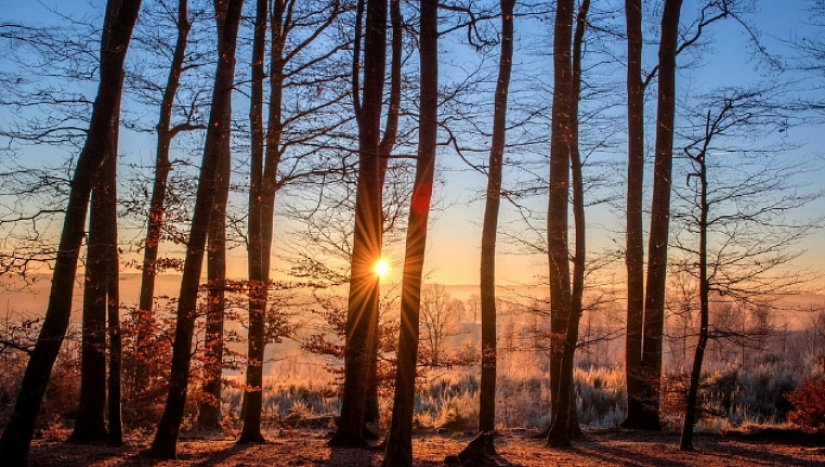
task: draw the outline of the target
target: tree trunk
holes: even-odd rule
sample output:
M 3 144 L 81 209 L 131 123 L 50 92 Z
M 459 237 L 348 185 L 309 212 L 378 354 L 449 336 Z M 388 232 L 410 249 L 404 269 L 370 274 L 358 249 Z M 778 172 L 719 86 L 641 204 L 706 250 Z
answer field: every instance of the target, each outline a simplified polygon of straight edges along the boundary
M 662 16 L 659 55 L 659 69 L 653 193 L 649 242 L 647 281 L 645 303 L 641 382 L 642 386 L 643 409 L 638 428 L 657 431 L 661 429 L 659 418 L 659 407 L 666 282 L 672 159 L 673 129 L 675 110 L 675 75 L 679 20 L 682 0 L 665 0 Z
M 391 424 L 383 466 L 412 466 L 412 426 L 419 330 L 419 320 L 422 276 L 427 236 L 427 227 L 433 188 L 436 148 L 438 100 L 438 61 L 437 0 L 422 0 L 420 22 L 420 93 L 419 138 L 415 180 L 410 209 L 403 277 L 397 371 Z
M 226 125 L 227 120 L 225 116 L 231 112 L 231 94 L 234 82 L 236 40 L 241 14 L 243 0 L 216 0 L 216 15 L 219 30 L 218 61 L 207 135 L 193 218 L 187 248 L 178 306 L 170 379 L 170 387 L 165 408 L 149 453 L 154 458 L 173 459 L 176 455 L 176 443 L 182 419 L 188 383 L 192 341 L 196 314 L 198 288 L 213 201 L 218 190 L 218 173 L 225 155 L 222 145 L 230 130 Z
M 104 168 L 110 163 L 108 154 L 103 166 L 95 176 L 96 180 L 92 194 L 89 218 L 89 230 L 84 285 L 82 328 L 80 401 L 74 430 L 67 441 L 75 443 L 100 443 L 106 440 L 107 432 L 104 419 L 106 395 L 106 319 L 107 255 L 108 251 L 106 230 L 108 226 L 107 213 L 104 207 L 104 198 L 108 197 Z
M 481 339 L 482 353 L 480 395 L 479 432 L 491 432 L 495 430 L 495 401 L 497 357 L 495 291 L 495 260 L 497 229 L 500 204 L 503 158 L 506 134 L 506 116 L 513 50 L 513 12 L 515 0 L 502 0 L 500 4 L 502 23 L 499 68 L 494 107 L 492 141 L 489 160 L 486 201 L 482 230 L 480 277 L 481 321 L 482 334 Z
M 221 162 L 217 174 L 216 191 L 209 220 L 207 260 L 207 304 L 204 355 L 205 359 L 203 391 L 209 396 L 209 401 L 199 403 L 198 426 L 207 429 L 219 429 L 221 420 L 221 392 L 224 342 L 223 337 L 224 319 L 226 304 L 225 296 L 226 284 L 226 215 L 231 173 L 231 163 L 229 134 L 225 134 L 221 142 Z M 227 111 L 224 123 L 225 127 L 231 127 L 230 115 Z
M 263 323 L 266 304 L 267 284 L 264 280 L 263 264 L 263 227 L 262 208 L 264 193 L 263 185 L 264 159 L 263 102 L 264 63 L 268 6 L 268 0 L 257 0 L 251 69 L 252 79 L 250 114 L 252 141 L 249 210 L 248 245 L 249 307 L 248 355 L 246 390 L 244 394 L 243 430 L 238 443 L 261 443 L 265 441 L 261 432 L 263 347 Z M 276 27 L 273 23 L 273 35 Z
M 578 126 L 577 117 L 581 67 L 580 63 L 581 49 L 589 2 L 585 0 L 580 7 L 572 53 L 570 39 L 573 17 L 573 3 L 558 6 L 554 37 L 554 66 L 563 69 L 556 68 L 554 89 L 558 86 L 558 92 L 554 91 L 553 112 L 553 132 L 551 146 L 551 210 L 548 214 L 548 245 L 551 257 L 551 313 L 554 320 L 557 315 L 553 309 L 560 308 L 559 314 L 563 313 L 566 325 L 561 348 L 562 356 L 557 381 L 558 400 L 554 408 L 553 419 L 548 435 L 548 446 L 568 446 L 571 430 L 571 413 L 575 407 L 575 395 L 573 391 L 573 370 L 582 302 L 584 269 L 584 214 L 583 193 L 577 136 Z M 572 161 L 574 187 L 573 196 L 576 233 L 575 262 L 572 294 L 570 288 L 567 237 L 567 213 L 568 173 Z M 552 210 L 554 201 L 559 204 L 564 197 L 564 211 Z M 564 54 L 556 62 L 555 55 L 561 52 L 560 47 L 564 47 Z M 561 119 L 558 129 L 556 119 Z M 564 169 L 558 159 L 565 163 Z M 564 170 L 563 174 L 553 172 Z M 563 269 L 559 265 L 563 260 Z
M 334 446 L 364 446 L 363 428 L 366 400 L 364 396 L 368 390 L 370 369 L 376 331 L 374 324 L 378 310 L 378 278 L 373 272 L 373 265 L 380 258 L 381 246 L 382 215 L 381 211 L 380 162 L 378 154 L 385 62 L 387 5 L 385 0 L 367 0 L 366 34 L 364 50 L 365 60 L 363 103 L 358 120 L 359 126 L 359 170 L 357 187 L 349 301 L 346 328 L 345 373 L 341 415 L 337 432 L 329 443 Z
M 580 319 L 583 312 L 583 298 L 586 261 L 586 228 L 582 165 L 579 147 L 579 129 L 578 112 L 581 87 L 581 69 L 583 38 L 586 28 L 587 15 L 589 11 L 590 0 L 583 0 L 578 13 L 576 29 L 574 36 L 572 63 L 572 90 L 570 132 L 570 146 L 572 189 L 572 198 L 575 234 L 575 238 L 571 300 L 571 312 L 573 323 L 569 324 L 568 330 L 573 329 L 574 335 L 566 336 L 567 342 L 567 347 L 573 351 L 569 358 L 573 362 L 574 352 L 577 344 L 578 330 Z M 568 412 L 568 437 L 577 438 L 583 435 L 578 423 L 572 368 L 569 377 L 569 382 L 571 394 Z
M 119 280 L 119 259 L 117 209 L 117 175 L 119 128 L 119 114 L 113 121 L 110 142 L 110 153 L 101 169 L 101 175 L 103 179 L 103 186 L 106 194 L 101 207 L 105 215 L 105 239 L 107 271 L 106 278 L 106 303 L 108 323 L 109 348 L 108 401 L 108 431 L 107 446 L 118 446 L 123 445 L 121 411 L 121 382 L 122 350 L 120 324 Z
M 158 136 L 156 155 L 155 172 L 149 211 L 147 232 L 144 244 L 144 254 L 139 298 L 136 341 L 139 355 L 147 360 L 151 360 L 152 349 L 150 339 L 153 334 L 154 322 L 153 305 L 157 259 L 165 209 L 166 190 L 169 174 L 172 168 L 169 155 L 171 142 L 175 134 L 186 126 L 180 126 L 173 130 L 171 126 L 172 109 L 183 69 L 188 36 L 191 26 L 188 19 L 187 0 L 179 0 L 177 25 L 178 33 L 166 85 L 161 103 L 159 122 L 156 127 Z M 135 378 L 135 387 L 139 392 L 148 386 L 148 375 L 145 370 L 145 365 L 138 365 Z
M 77 267 L 77 262 L 84 235 L 87 210 L 94 180 L 89 174 L 96 173 L 103 162 L 108 148 L 107 144 L 113 119 L 119 107 L 122 88 L 123 65 L 134 25 L 140 8 L 140 0 L 110 0 L 107 4 L 107 18 L 115 18 L 104 26 L 105 47 L 101 50 L 100 81 L 92 113 L 90 127 L 86 142 L 79 156 L 73 177 L 54 269 L 48 305 L 38 340 L 28 362 L 12 416 L 0 439 L 0 455 L 5 465 L 14 467 L 27 465 L 27 458 L 37 416 L 51 371 L 67 329 L 72 305 L 72 293 Z
M 697 417 L 697 397 L 705 350 L 709 337 L 709 301 L 710 285 L 708 277 L 708 220 L 709 208 L 707 186 L 708 188 L 706 157 L 706 151 L 712 136 L 710 129 L 710 114 L 708 114 L 704 149 L 693 160 L 699 167 L 698 177 L 700 182 L 699 212 L 700 216 L 698 224 L 699 238 L 699 267 L 700 331 L 694 358 L 680 441 L 680 450 L 687 451 L 693 450 L 693 427 Z
M 626 379 L 628 398 L 627 418 L 621 425 L 628 428 L 639 428 L 642 414 L 644 401 L 640 392 L 642 371 L 641 364 L 643 326 L 644 286 L 643 215 L 642 205 L 644 170 L 644 86 L 641 73 L 642 35 L 642 23 L 641 0 L 626 0 L 625 5 L 628 59 L 627 76 L 628 154 L 626 216 L 627 313 L 626 336 Z
M 400 0 L 390 0 L 390 19 L 392 31 L 389 109 L 386 119 L 384 134 L 379 145 L 380 167 L 380 185 L 382 192 L 381 197 L 383 210 L 383 189 L 390 157 L 396 140 L 401 96 L 401 75 L 403 59 L 403 19 L 400 8 Z M 372 359 L 370 370 L 370 385 L 367 395 L 367 402 L 365 414 L 365 424 L 376 423 L 380 419 L 378 389 L 379 382 L 378 367 L 378 355 L 380 343 L 380 333 L 379 329 L 380 309 L 375 318 L 374 327 L 377 338 L 374 343 L 374 349 L 370 352 Z M 368 431 L 364 434 L 368 436 L 375 434 Z

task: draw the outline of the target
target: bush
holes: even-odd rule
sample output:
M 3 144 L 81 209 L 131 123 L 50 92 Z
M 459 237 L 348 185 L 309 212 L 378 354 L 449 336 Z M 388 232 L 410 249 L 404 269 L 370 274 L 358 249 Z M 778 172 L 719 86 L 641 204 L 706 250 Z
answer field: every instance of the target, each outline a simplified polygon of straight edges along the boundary
M 804 429 L 813 430 L 817 430 L 825 428 L 825 378 L 816 378 L 808 377 L 804 381 L 798 388 L 786 395 L 786 398 L 794 405 L 795 409 L 788 414 L 788 420 Z

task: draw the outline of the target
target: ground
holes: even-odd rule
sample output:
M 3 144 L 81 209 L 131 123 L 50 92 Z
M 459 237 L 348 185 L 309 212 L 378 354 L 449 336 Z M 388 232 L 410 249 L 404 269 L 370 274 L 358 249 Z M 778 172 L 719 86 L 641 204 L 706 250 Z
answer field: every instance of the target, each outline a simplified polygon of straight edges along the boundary
M 573 443 L 573 447 L 563 450 L 548 449 L 540 440 L 532 439 L 529 432 L 516 430 L 506 433 L 497 439 L 496 446 L 501 458 L 512 466 L 529 467 L 561 466 L 712 467 L 825 466 L 825 450 L 822 443 L 800 443 L 793 439 L 775 440 L 734 440 L 715 435 L 698 434 L 695 440 L 696 452 L 678 451 L 678 433 L 647 433 L 624 430 L 587 431 L 585 439 Z M 355 467 L 380 466 L 383 452 L 379 449 L 340 449 L 327 447 L 328 434 L 320 431 L 292 430 L 266 433 L 270 442 L 265 445 L 236 445 L 232 439 L 182 439 L 178 446 L 178 461 L 155 461 L 144 456 L 151 440 L 144 438 L 130 439 L 123 447 L 115 448 L 103 446 L 78 446 L 55 441 L 35 440 L 30 453 L 30 467 L 60 466 L 65 467 L 169 467 L 350 466 Z M 415 466 L 441 466 L 446 455 L 456 454 L 470 441 L 471 437 L 452 433 L 423 432 L 414 437 Z

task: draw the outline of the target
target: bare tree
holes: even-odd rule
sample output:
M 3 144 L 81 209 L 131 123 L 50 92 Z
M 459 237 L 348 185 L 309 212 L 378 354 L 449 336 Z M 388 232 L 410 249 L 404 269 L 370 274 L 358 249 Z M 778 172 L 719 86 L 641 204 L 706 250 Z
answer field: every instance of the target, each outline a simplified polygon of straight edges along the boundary
M 369 352 L 375 348 L 376 330 L 374 324 L 378 310 L 378 277 L 374 274 L 373 266 L 380 257 L 382 224 L 381 213 L 380 158 L 378 154 L 385 64 L 387 5 L 385 0 L 366 0 L 366 31 L 364 47 L 364 84 L 363 99 L 356 113 L 359 129 L 359 163 L 355 213 L 355 227 L 353 240 L 349 302 L 346 331 L 345 368 L 345 378 L 340 421 L 336 434 L 329 442 L 334 446 L 360 446 L 364 444 L 363 429 L 366 401 L 363 396 L 367 391 L 372 357 Z
M 212 206 L 218 187 L 217 173 L 223 155 L 222 140 L 229 137 L 230 129 L 225 126 L 227 119 L 223 117 L 231 111 L 231 92 L 234 84 L 235 54 L 238 28 L 240 22 L 243 0 L 215 0 L 216 17 L 219 33 L 218 53 L 219 59 L 215 79 L 211 109 L 197 198 L 187 248 L 178 306 L 168 397 L 150 452 L 154 458 L 174 458 L 176 454 L 176 444 L 183 413 L 189 377 L 189 369 L 191 358 L 191 347 L 196 316 L 197 295 Z
M 188 0 L 178 0 L 176 20 L 177 33 L 168 75 L 160 104 L 159 119 L 156 127 L 157 135 L 157 143 L 155 159 L 154 177 L 149 208 L 147 231 L 144 242 L 144 255 L 141 267 L 141 283 L 138 307 L 138 330 L 137 343 L 140 349 L 149 352 L 148 331 L 152 326 L 156 268 L 167 199 L 167 186 L 172 165 L 170 158 L 170 149 L 173 138 L 181 132 L 204 127 L 193 123 L 189 113 L 187 120 L 173 125 L 172 122 L 174 105 L 184 68 L 188 38 L 191 27 L 188 11 Z M 145 388 L 148 376 L 140 369 L 135 381 L 138 387 Z M 164 3 L 168 13 L 172 13 Z
M 108 1 L 106 18 L 111 20 L 104 24 L 104 42 L 108 45 L 101 50 L 100 80 L 86 143 L 78 158 L 54 269 L 49 303 L 41 332 L 28 364 L 15 407 L 15 411 L 0 440 L 0 457 L 11 466 L 26 466 L 29 446 L 34 429 L 34 424 L 52 367 L 57 355 L 68 325 L 71 308 L 73 286 L 89 201 L 94 181 L 88 174 L 97 172 L 110 148 L 111 126 L 119 107 L 123 77 L 123 65 L 134 25 L 140 6 L 140 0 Z
M 507 101 L 512 64 L 513 48 L 513 13 L 515 0 L 502 0 L 500 4 L 501 12 L 501 47 L 494 109 L 492 142 L 490 152 L 485 211 L 482 230 L 481 275 L 480 285 L 482 334 L 481 390 L 480 395 L 479 432 L 493 432 L 495 428 L 496 343 L 495 272 L 495 248 L 500 204 L 504 146 L 505 146 Z
M 680 449 L 692 450 L 693 426 L 697 417 L 698 391 L 707 341 L 714 335 L 710 324 L 710 302 L 716 297 L 725 297 L 745 303 L 756 303 L 756 322 L 750 331 L 760 339 L 770 328 L 769 308 L 758 302 L 796 291 L 806 278 L 803 274 L 789 274 L 778 270 L 801 254 L 791 248 L 793 244 L 823 222 L 822 217 L 802 222 L 788 220 L 788 213 L 798 209 L 820 196 L 821 192 L 789 188 L 789 179 L 800 168 L 779 162 L 775 156 L 766 157 L 768 151 L 778 151 L 774 148 L 758 150 L 744 149 L 741 156 L 737 155 L 731 138 L 751 138 L 753 129 L 758 128 L 772 132 L 782 125 L 781 108 L 771 103 L 766 96 L 771 90 L 752 91 L 728 90 L 729 95 L 715 105 L 716 112 L 709 110 L 704 119 L 704 130 L 686 145 L 682 153 L 691 162 L 693 170 L 687 174 L 687 184 L 693 191 L 682 197 L 687 205 L 674 216 L 678 223 L 685 223 L 686 233 L 698 235 L 698 242 L 692 241 L 683 234 L 676 239 L 677 248 L 688 255 L 679 263 L 681 269 L 696 278 L 699 286 L 700 320 L 699 331 L 687 397 Z
M 399 332 L 398 362 L 391 424 L 383 466 L 412 466 L 412 429 L 419 328 L 419 316 L 421 308 L 421 286 L 434 179 L 438 122 L 438 0 L 423 0 L 421 4 L 419 49 L 420 57 L 420 84 L 419 141 L 414 185 L 409 214 L 401 299 L 401 324 Z

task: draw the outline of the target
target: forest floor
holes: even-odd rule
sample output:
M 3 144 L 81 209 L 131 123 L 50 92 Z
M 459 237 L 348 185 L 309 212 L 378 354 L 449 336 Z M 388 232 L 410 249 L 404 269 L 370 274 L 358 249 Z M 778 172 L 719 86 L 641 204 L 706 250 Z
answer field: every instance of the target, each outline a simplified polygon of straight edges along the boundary
M 694 442 L 695 452 L 683 452 L 678 449 L 678 433 L 650 433 L 627 430 L 587 430 L 583 439 L 574 442 L 572 447 L 562 450 L 546 448 L 542 440 L 532 439 L 530 431 L 517 430 L 506 432 L 495 440 L 501 464 L 524 467 L 567 466 L 706 467 L 825 466 L 825 440 L 788 437 L 781 439 L 766 436 L 732 439 L 717 435 L 697 434 Z M 382 449 L 348 449 L 330 448 L 327 444 L 329 432 L 316 430 L 280 430 L 266 433 L 269 443 L 262 445 L 238 445 L 228 437 L 183 436 L 178 445 L 178 459 L 173 461 L 159 461 L 148 458 L 145 453 L 151 440 L 147 438 L 128 439 L 123 447 L 76 445 L 56 441 L 35 440 L 30 451 L 30 467 L 58 466 L 67 467 L 171 467 L 350 466 L 355 467 L 380 466 L 383 455 Z M 459 433 L 424 431 L 414 434 L 413 446 L 416 466 L 441 466 L 446 456 L 457 454 L 472 438 Z

